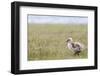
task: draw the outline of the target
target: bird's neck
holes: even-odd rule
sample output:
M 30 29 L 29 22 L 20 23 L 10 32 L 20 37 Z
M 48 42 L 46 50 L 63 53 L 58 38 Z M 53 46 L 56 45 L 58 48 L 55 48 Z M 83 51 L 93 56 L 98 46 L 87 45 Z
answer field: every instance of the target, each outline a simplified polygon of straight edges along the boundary
M 71 41 L 66 44 L 69 44 L 74 43 Z

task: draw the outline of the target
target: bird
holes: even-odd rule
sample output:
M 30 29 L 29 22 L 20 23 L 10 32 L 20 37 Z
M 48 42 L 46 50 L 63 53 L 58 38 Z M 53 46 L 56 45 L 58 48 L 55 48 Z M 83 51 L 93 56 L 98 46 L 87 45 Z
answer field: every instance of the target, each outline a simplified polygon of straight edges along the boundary
M 76 57 L 77 54 L 79 56 L 81 52 L 82 52 L 84 47 L 82 43 L 78 42 L 74 42 L 72 38 L 69 38 L 66 40 L 68 49 L 72 51 Z

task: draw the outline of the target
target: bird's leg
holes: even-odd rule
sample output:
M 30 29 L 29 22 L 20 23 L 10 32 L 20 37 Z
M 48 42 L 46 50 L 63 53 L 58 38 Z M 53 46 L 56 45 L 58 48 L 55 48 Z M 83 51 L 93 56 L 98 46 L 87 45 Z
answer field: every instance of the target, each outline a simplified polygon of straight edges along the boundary
M 77 54 L 79 56 L 81 51 L 78 51 Z
M 77 53 L 78 57 L 80 54 L 81 53 Z
M 74 56 L 76 56 L 77 52 L 76 53 L 75 51 Z
M 80 55 L 80 51 L 78 51 L 74 53 L 75 57 L 77 54 L 79 56 Z

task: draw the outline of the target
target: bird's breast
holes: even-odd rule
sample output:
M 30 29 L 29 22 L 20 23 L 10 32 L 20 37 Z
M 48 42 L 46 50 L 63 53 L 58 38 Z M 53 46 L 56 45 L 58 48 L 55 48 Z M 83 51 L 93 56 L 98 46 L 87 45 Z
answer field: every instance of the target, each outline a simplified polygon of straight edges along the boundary
M 68 43 L 67 46 L 70 50 L 72 50 L 72 46 L 71 43 Z

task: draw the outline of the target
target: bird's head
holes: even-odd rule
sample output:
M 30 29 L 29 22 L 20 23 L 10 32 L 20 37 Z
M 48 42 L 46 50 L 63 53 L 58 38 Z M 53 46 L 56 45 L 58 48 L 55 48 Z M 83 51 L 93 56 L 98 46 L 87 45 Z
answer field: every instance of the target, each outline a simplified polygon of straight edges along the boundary
M 69 43 L 73 41 L 72 38 L 69 38 L 65 41 L 68 43 Z

